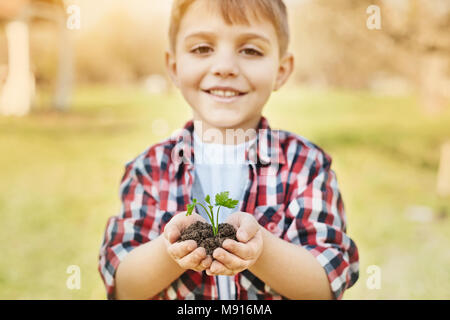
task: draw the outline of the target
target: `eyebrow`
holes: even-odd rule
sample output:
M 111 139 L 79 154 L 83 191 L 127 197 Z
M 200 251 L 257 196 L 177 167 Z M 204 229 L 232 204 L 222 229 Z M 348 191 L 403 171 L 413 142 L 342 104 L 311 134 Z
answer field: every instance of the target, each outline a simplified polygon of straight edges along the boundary
M 241 40 L 247 40 L 255 38 L 258 39 L 262 40 L 268 44 L 270 44 L 270 40 L 262 34 L 250 32 L 249 32 L 241 34 L 238 38 Z M 185 37 L 185 41 L 191 38 L 199 37 L 208 38 L 213 38 L 217 35 L 213 32 L 204 31 L 201 31 L 197 32 L 193 32 L 189 34 Z

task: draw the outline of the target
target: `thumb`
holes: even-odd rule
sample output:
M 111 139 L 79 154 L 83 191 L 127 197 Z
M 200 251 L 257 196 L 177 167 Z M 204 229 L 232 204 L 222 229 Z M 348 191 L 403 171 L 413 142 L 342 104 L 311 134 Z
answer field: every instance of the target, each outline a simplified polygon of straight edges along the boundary
M 179 229 L 175 228 L 172 228 L 172 230 L 170 230 L 169 235 L 168 234 L 169 238 L 170 239 L 168 239 L 170 243 L 173 243 L 180 238 L 181 233 L 180 233 Z
M 181 234 L 177 225 L 175 224 L 173 225 L 168 225 L 164 233 L 164 235 L 166 238 L 170 243 L 174 243 L 179 238 Z
M 171 243 L 173 243 L 179 239 L 182 231 L 197 221 L 206 221 L 201 216 L 194 212 L 191 216 L 186 216 L 186 211 L 178 213 L 166 226 L 168 232 L 165 232 L 167 240 Z
M 245 243 L 247 242 L 255 236 L 258 231 L 260 227 L 259 225 L 253 217 L 252 217 L 247 216 L 242 219 L 238 230 L 237 231 L 236 236 L 238 240 L 239 241 Z

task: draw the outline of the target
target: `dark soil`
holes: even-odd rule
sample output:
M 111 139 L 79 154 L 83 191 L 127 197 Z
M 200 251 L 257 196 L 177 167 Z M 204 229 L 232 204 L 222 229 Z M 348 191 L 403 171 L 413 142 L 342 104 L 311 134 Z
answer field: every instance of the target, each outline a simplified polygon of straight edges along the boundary
M 223 223 L 219 224 L 218 230 L 218 234 L 214 236 L 211 224 L 205 223 L 206 222 L 197 221 L 181 232 L 181 236 L 178 242 L 188 240 L 192 240 L 196 241 L 198 247 L 204 247 L 207 255 L 212 255 L 213 251 L 217 248 L 222 246 L 223 241 L 229 238 L 237 241 L 236 236 L 236 230 L 232 225 L 227 223 Z

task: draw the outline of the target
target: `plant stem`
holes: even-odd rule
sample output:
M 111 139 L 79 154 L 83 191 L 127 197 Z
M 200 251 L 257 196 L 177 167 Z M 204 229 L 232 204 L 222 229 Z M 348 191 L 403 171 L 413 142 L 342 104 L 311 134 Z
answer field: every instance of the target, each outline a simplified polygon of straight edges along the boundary
M 220 206 L 219 206 L 217 211 L 216 220 L 216 235 L 218 232 L 218 220 L 220 208 Z
M 200 204 L 202 206 L 209 218 L 212 223 L 214 229 L 214 221 L 213 216 L 211 216 L 208 212 L 208 211 L 203 204 L 199 203 L 197 204 Z
M 213 232 L 214 236 L 217 235 L 217 227 L 214 222 L 214 213 L 212 208 L 210 209 L 211 211 L 211 215 L 213 218 L 212 222 L 213 226 Z

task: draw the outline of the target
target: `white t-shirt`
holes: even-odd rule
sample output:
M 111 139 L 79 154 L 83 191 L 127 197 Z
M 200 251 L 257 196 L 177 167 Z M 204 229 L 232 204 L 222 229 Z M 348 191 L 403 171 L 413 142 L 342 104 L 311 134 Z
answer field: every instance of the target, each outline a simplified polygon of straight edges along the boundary
M 211 204 L 215 204 L 215 194 L 225 191 L 229 191 L 229 197 L 235 200 L 239 200 L 239 204 L 233 209 L 221 207 L 219 214 L 219 223 L 225 222 L 228 216 L 232 213 L 239 211 L 240 207 L 248 181 L 249 170 L 248 165 L 245 160 L 245 152 L 246 146 L 251 142 L 242 143 L 238 145 L 229 145 L 209 143 L 203 143 L 198 135 L 194 131 L 194 167 L 195 177 L 193 189 L 193 197 L 206 206 L 204 202 L 204 197 L 209 194 L 211 199 Z M 224 276 L 220 275 L 215 277 L 218 287 L 218 295 L 220 300 L 234 300 L 236 296 L 234 280 L 234 276 Z M 209 222 L 209 219 L 201 206 L 195 211 Z M 217 209 L 213 208 L 216 215 Z

